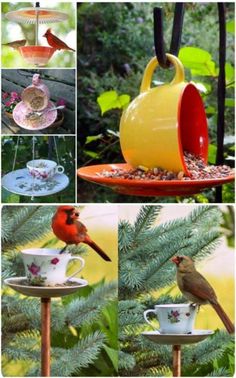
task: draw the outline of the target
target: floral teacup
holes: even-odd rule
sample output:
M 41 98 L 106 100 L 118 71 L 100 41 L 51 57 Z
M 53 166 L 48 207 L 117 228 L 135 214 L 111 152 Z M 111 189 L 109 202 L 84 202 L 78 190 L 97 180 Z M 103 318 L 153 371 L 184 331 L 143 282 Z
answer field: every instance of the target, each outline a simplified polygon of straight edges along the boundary
M 30 161 L 27 163 L 27 167 L 30 175 L 34 178 L 38 180 L 46 180 L 53 177 L 56 174 L 62 174 L 64 171 L 64 167 L 51 160 L 41 159 L 37 159 Z
M 81 257 L 73 256 L 67 253 L 65 254 L 60 254 L 60 250 L 56 249 L 37 248 L 28 249 L 22 250 L 22 255 L 26 274 L 29 284 L 37 286 L 54 286 L 58 284 L 62 284 L 79 273 L 83 268 L 85 264 L 84 260 Z M 72 260 L 79 260 L 81 265 L 72 275 L 66 277 L 66 271 L 68 264 Z
M 149 313 L 154 313 L 159 321 L 160 327 L 159 332 L 165 334 L 187 334 L 193 332 L 195 318 L 198 306 L 191 304 L 165 304 L 159 305 L 154 306 L 154 309 L 146 310 L 144 314 L 145 321 L 151 325 L 153 324 L 148 320 L 147 315 Z

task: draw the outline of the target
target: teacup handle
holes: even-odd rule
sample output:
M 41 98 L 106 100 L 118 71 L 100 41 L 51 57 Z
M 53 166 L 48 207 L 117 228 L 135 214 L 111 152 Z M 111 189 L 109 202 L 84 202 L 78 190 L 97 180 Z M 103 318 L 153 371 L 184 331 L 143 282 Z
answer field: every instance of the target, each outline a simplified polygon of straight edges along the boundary
M 80 268 L 73 273 L 73 274 L 68 277 L 67 278 L 67 279 L 71 279 L 72 278 L 76 275 L 84 268 L 85 264 L 84 258 L 83 260 L 81 257 L 72 256 L 69 260 L 69 261 L 74 260 L 78 260 L 82 263 L 81 264 Z
M 59 174 L 65 173 L 64 172 L 64 167 L 60 165 L 57 165 L 56 169 L 56 173 Z
M 148 320 L 147 315 L 149 313 L 155 313 L 156 315 L 156 311 L 154 309 L 151 309 L 144 311 L 144 315 L 143 313 L 145 321 L 153 327 L 152 323 Z
M 153 57 L 149 62 L 145 69 L 141 85 L 140 92 L 141 93 L 148 91 L 150 89 L 152 77 L 155 69 L 157 68 L 159 64 L 156 57 Z M 171 82 L 170 84 L 177 84 L 181 82 L 184 82 L 185 77 L 183 64 L 181 62 L 177 57 L 171 54 L 166 54 L 167 57 L 170 62 L 174 65 L 175 69 L 175 74 L 174 78 Z

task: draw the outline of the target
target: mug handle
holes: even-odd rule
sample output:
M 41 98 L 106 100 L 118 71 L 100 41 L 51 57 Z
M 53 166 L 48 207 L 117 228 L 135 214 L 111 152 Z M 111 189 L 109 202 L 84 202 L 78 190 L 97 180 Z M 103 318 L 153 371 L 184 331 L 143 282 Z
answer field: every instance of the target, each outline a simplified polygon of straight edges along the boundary
M 73 274 L 66 278 L 68 279 L 72 278 L 76 275 L 84 268 L 85 264 L 84 258 L 83 260 L 81 257 L 77 257 L 73 256 L 69 259 L 69 261 L 74 260 L 78 260 L 82 263 L 81 264 L 80 268 L 73 273 Z
M 145 321 L 153 327 L 152 323 L 148 320 L 147 315 L 149 313 L 155 313 L 156 315 L 156 311 L 154 309 L 151 309 L 144 311 L 144 315 L 143 313 Z
M 60 165 L 57 165 L 56 168 L 56 173 L 59 174 L 63 174 L 64 172 L 64 167 Z
M 141 85 L 140 92 L 141 93 L 148 91 L 150 89 L 151 83 L 152 78 L 154 71 L 159 65 L 158 61 L 156 57 L 153 57 L 149 62 L 145 69 Z M 174 65 L 175 69 L 175 75 L 173 79 L 170 84 L 177 84 L 183 82 L 184 82 L 185 77 L 183 64 L 181 62 L 177 57 L 171 54 L 166 54 L 167 57 L 170 62 Z

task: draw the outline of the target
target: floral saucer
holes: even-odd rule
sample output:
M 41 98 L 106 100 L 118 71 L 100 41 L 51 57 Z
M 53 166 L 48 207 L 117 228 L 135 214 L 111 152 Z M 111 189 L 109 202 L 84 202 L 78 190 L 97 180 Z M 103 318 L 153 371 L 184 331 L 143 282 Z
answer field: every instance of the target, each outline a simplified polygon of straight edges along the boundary
M 54 111 L 47 112 L 47 109 L 50 109 L 55 107 L 55 105 L 51 102 L 49 102 L 48 107 L 44 110 L 45 114 L 44 113 L 41 117 L 34 119 L 36 120 L 27 119 L 26 116 L 33 111 L 22 101 L 18 103 L 14 109 L 13 114 L 13 118 L 16 123 L 17 124 L 21 127 L 28 130 L 39 130 L 44 129 L 48 127 L 53 124 L 57 117 L 57 110 L 52 110 Z
M 46 287 L 42 286 L 31 286 L 26 283 L 28 277 L 14 277 L 10 278 L 4 279 L 4 283 L 16 291 L 28 296 L 48 298 L 53 297 L 59 297 L 71 294 L 84 287 L 88 285 L 88 281 L 83 279 L 77 278 L 72 278 L 68 280 L 68 286 L 66 282 L 63 286 Z
M 150 340 L 158 344 L 168 344 L 173 345 L 190 344 L 199 342 L 214 334 L 214 331 L 210 330 L 193 330 L 191 334 L 163 334 L 156 330 L 157 331 L 152 331 L 142 332 L 142 335 L 149 339 Z
M 63 190 L 69 185 L 69 178 L 64 174 L 57 174 L 50 178 L 46 180 L 38 180 L 33 178 L 29 173 L 27 168 L 23 169 L 20 169 L 9 173 L 2 177 L 2 186 L 8 191 L 19 195 L 28 196 L 36 196 L 34 197 L 46 196 L 54 194 Z

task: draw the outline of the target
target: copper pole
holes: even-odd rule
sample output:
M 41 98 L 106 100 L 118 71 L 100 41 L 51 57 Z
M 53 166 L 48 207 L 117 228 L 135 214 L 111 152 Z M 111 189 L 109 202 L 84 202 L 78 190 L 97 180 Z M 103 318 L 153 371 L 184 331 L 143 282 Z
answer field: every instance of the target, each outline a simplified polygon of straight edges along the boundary
M 173 345 L 172 352 L 173 350 L 173 377 L 180 377 L 181 375 L 181 345 Z
M 50 377 L 50 307 L 51 299 L 49 298 L 41 298 L 41 376 L 44 377 Z

